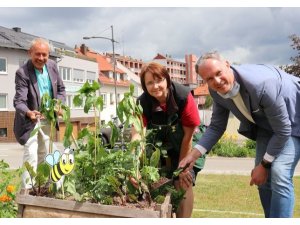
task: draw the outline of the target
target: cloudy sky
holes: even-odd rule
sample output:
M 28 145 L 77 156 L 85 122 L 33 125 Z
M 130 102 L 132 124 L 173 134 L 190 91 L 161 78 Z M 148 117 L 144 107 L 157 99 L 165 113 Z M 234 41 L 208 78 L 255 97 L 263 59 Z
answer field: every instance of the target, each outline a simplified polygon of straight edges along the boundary
M 44 7 L 7 8 L 0 6 L 0 26 L 9 28 L 16 27 L 21 27 L 24 32 L 62 42 L 72 47 L 78 44 L 84 43 L 99 52 L 112 51 L 111 42 L 103 39 L 83 40 L 82 36 L 98 36 L 111 37 L 110 25 L 113 25 L 115 38 L 119 43 L 115 45 L 116 53 L 123 54 L 149 61 L 158 53 L 171 55 L 175 59 L 183 59 L 185 54 L 194 54 L 198 56 L 207 51 L 218 50 L 232 62 L 245 63 L 266 63 L 278 65 L 290 63 L 290 57 L 297 53 L 291 48 L 291 41 L 288 37 L 292 34 L 300 35 L 300 8 L 294 7 L 285 7 L 281 8 L 269 7 L 161 7 L 80 7 L 73 8 L 67 7 L 54 8 Z

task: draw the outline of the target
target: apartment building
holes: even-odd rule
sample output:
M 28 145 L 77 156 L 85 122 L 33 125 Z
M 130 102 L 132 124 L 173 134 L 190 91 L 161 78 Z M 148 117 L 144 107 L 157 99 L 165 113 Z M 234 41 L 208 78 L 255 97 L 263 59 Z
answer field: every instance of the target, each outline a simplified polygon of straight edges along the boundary
M 115 54 L 115 58 L 117 62 L 118 62 L 122 65 L 127 68 L 138 77 L 144 64 L 145 63 L 141 60 L 143 59 L 136 59 L 130 56 L 126 56 L 126 55 L 123 56 L 119 54 Z M 106 53 L 105 55 L 111 58 L 112 58 L 112 54 L 110 53 Z
M 78 55 L 82 55 L 91 58 L 95 59 L 98 64 L 98 78 L 101 86 L 100 91 L 104 101 L 104 108 L 100 115 L 101 124 L 110 121 L 112 118 L 117 116 L 116 111 L 117 105 L 123 98 L 125 93 L 129 91 L 130 81 L 128 74 L 124 71 L 117 67 L 117 62 L 114 68 L 113 63 L 112 57 L 108 56 L 105 54 L 101 54 L 91 49 L 83 43 L 80 47 L 76 47 L 75 49 Z M 114 69 L 115 71 L 115 77 L 114 74 Z
M 16 142 L 13 132 L 13 129 L 15 110 L 13 106 L 13 100 L 15 93 L 15 71 L 28 60 L 28 51 L 31 41 L 38 37 L 36 36 L 22 32 L 21 28 L 16 27 L 11 29 L 0 26 L 0 142 Z M 71 108 L 71 116 L 78 118 L 74 120 L 75 134 L 76 135 L 83 125 L 88 123 L 87 119 L 91 116 L 85 114 L 82 109 L 74 109 L 72 105 L 72 98 L 85 81 L 98 80 L 98 65 L 96 61 L 88 60 L 84 58 L 78 58 L 73 48 L 70 47 L 63 43 L 51 40 L 49 40 L 51 48 L 50 58 L 56 61 L 61 75 L 66 87 L 67 103 Z M 64 127 L 63 123 L 60 123 L 61 128 L 59 133 L 57 133 L 56 139 L 61 140 L 62 138 Z
M 172 80 L 178 83 L 185 84 L 187 83 L 186 76 L 186 63 L 184 62 L 179 61 L 172 58 L 171 55 L 166 54 L 165 56 L 161 54 L 158 53 L 153 59 L 153 61 L 165 66 Z

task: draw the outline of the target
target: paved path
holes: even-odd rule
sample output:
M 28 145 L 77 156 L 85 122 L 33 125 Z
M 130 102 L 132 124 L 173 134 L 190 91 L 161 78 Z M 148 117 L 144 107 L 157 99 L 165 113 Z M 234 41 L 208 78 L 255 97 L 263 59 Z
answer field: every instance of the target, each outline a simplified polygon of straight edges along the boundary
M 201 173 L 210 174 L 231 174 L 246 175 L 250 175 L 252 168 L 253 170 L 254 160 L 253 158 L 238 158 L 216 157 L 208 157 L 206 161 L 205 167 Z M 10 165 L 10 168 L 15 169 L 21 167 L 22 163 L 23 150 L 21 145 L 14 143 L 0 143 L 0 160 L 3 159 Z M 296 168 L 295 175 L 300 176 L 300 162 Z M 61 143 L 55 143 L 62 151 L 63 148 Z
M 254 167 L 254 158 L 237 158 L 217 157 L 208 157 L 205 165 L 203 171 L 201 171 L 201 173 L 212 174 L 231 174 L 246 175 L 250 175 L 251 171 Z M 300 164 L 299 162 L 295 170 L 295 174 L 296 176 L 300 176 Z

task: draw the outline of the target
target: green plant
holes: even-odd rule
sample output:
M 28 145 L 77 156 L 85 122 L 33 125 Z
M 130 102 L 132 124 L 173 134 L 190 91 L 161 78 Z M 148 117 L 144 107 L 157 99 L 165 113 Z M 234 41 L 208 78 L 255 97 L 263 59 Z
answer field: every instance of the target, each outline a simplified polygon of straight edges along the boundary
M 76 167 L 72 179 L 75 183 L 78 199 L 99 202 L 103 204 L 110 204 L 115 203 L 123 205 L 143 199 L 151 206 L 152 200 L 149 185 L 159 179 L 158 167 L 159 152 L 156 151 L 151 158 L 146 159 L 142 150 L 145 143 L 142 120 L 142 111 L 141 106 L 137 105 L 133 97 L 134 88 L 131 86 L 129 92 L 124 94 L 123 100 L 119 103 L 117 112 L 120 120 L 125 126 L 134 125 L 137 130 L 141 135 L 141 141 L 135 141 L 127 144 L 126 151 L 105 149 L 97 135 L 99 123 L 95 117 L 95 125 L 96 129 L 92 130 L 87 127 L 80 132 L 78 141 L 79 147 L 76 153 Z M 94 84 L 92 85 L 86 83 L 79 91 L 78 95 L 74 99 L 74 104 L 77 105 L 83 104 L 83 99 L 85 98 L 84 106 L 86 114 L 93 107 L 96 116 L 98 119 L 98 111 L 102 110 L 101 101 L 96 98 L 96 93 L 100 87 Z M 115 123 L 109 122 L 107 125 L 111 127 L 112 133 L 110 142 L 113 146 L 119 135 Z M 138 183 L 138 187 L 134 187 L 130 180 L 133 177 Z M 91 100 L 86 99 L 91 98 Z
M 225 132 L 221 139 L 219 140 L 217 144 L 214 145 L 210 154 L 212 154 L 225 157 L 254 157 L 255 155 L 255 142 L 248 140 L 242 145 L 238 142 L 237 135 L 230 135 Z
M 52 153 L 53 142 L 54 136 L 54 130 L 56 125 L 57 127 L 58 114 L 62 114 L 61 115 L 66 127 L 63 141 L 65 147 L 69 147 L 71 144 L 70 138 L 72 134 L 73 127 L 71 123 L 70 122 L 70 109 L 68 106 L 64 105 L 60 99 L 52 99 L 47 93 L 42 96 L 41 103 L 40 111 L 42 114 L 50 124 L 50 136 L 49 149 L 49 153 Z M 32 131 L 30 136 L 34 135 L 38 132 L 41 127 L 37 127 Z
M 19 186 L 15 186 L 13 183 L 15 178 L 20 176 L 23 171 L 22 169 L 17 169 L 19 170 L 13 171 L 9 170 L 9 165 L 1 159 L 0 164 L 0 218 L 12 218 L 16 217 L 17 213 L 17 206 L 15 202 L 15 194 L 16 192 L 19 188 Z
M 149 132 L 145 133 L 142 117 L 142 110 L 141 106 L 137 104 L 133 97 L 134 87 L 131 85 L 128 93 L 125 93 L 121 102 L 119 103 L 117 112 L 121 122 L 125 124 L 124 126 L 134 126 L 141 136 L 141 140 L 137 140 L 126 144 L 126 151 L 123 149 L 109 149 L 101 142 L 99 134 L 101 127 L 98 119 L 103 106 L 103 102 L 102 97 L 96 96 L 101 86 L 96 82 L 90 85 L 87 81 L 78 92 L 73 101 L 74 106 L 83 106 L 85 114 L 92 110 L 94 111 L 94 123 L 82 129 L 79 134 L 75 151 L 75 166 L 73 172 L 64 178 L 62 187 L 64 199 L 65 195 L 71 197 L 78 201 L 87 201 L 105 204 L 117 204 L 121 205 L 136 204 L 145 207 L 153 207 L 155 203 L 155 199 L 163 199 L 162 193 L 156 193 L 152 189 L 152 184 L 160 179 L 159 168 L 158 169 L 161 151 L 157 146 L 152 145 L 152 151 L 150 155 L 143 150 L 147 147 L 146 136 Z M 27 162 L 26 167 L 29 172 L 31 181 L 35 183 L 32 194 L 39 195 L 43 195 L 47 192 L 58 199 L 61 196 L 49 181 L 50 169 L 45 163 L 39 164 L 36 173 Z M 55 117 L 56 107 L 61 104 L 45 97 L 44 108 L 46 117 L 51 123 L 55 121 Z M 113 146 L 118 137 L 117 127 L 115 123 L 109 123 L 102 126 L 111 126 L 112 130 L 111 142 Z M 182 194 L 176 194 L 177 192 L 173 186 L 169 187 L 177 200 L 184 198 Z M 138 185 L 132 184 L 132 178 L 136 181 Z M 64 121 L 68 123 L 69 114 Z
M 213 106 L 213 97 L 212 99 L 211 95 L 207 95 L 209 96 L 206 96 L 205 103 L 203 107 L 204 109 L 208 109 L 211 108 L 212 104 Z

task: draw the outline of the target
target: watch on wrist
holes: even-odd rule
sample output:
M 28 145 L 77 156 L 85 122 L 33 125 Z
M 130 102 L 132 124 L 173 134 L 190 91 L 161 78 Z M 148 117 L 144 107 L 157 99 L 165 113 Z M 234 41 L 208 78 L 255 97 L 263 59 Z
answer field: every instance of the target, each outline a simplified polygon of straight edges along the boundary
M 271 162 L 268 162 L 264 160 L 263 161 L 262 159 L 261 164 L 265 169 L 270 169 L 272 164 Z

